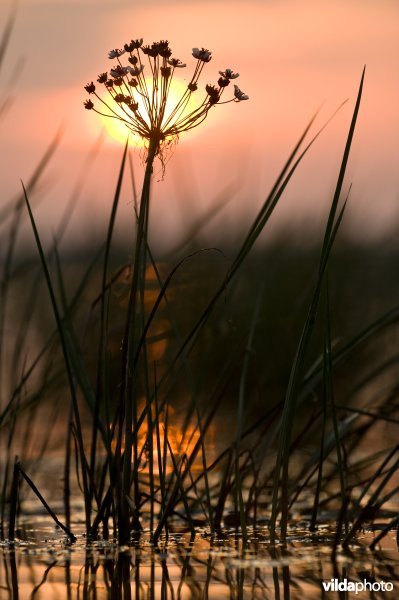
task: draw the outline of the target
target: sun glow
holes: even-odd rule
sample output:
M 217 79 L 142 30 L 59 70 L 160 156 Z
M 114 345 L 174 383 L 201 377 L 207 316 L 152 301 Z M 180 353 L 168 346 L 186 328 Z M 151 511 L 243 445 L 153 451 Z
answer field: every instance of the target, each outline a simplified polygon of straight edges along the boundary
M 131 132 L 125 123 L 116 118 L 101 116 L 102 120 L 109 137 L 114 143 L 125 143 L 128 135 L 130 134 L 130 138 L 134 144 L 140 147 L 145 147 L 145 140 L 135 133 Z M 166 106 L 164 122 L 167 119 L 187 89 L 187 85 L 184 81 L 174 78 L 171 83 Z M 191 94 L 190 98 L 182 114 L 187 114 L 194 110 L 201 102 L 201 89 Z M 146 78 L 146 83 L 148 90 L 149 96 L 151 98 L 153 81 L 152 78 Z M 145 116 L 146 112 L 143 100 L 139 97 L 138 99 L 139 109 L 142 115 Z M 108 100 L 106 96 L 103 96 L 104 100 Z

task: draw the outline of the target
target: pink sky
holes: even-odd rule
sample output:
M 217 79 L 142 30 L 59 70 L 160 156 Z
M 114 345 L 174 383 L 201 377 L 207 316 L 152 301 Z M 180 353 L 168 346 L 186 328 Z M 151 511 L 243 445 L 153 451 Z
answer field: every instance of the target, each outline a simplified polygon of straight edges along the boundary
M 176 56 L 187 62 L 189 77 L 192 46 L 204 46 L 213 50 L 213 58 L 202 75 L 202 85 L 215 82 L 218 70 L 230 67 L 240 72 L 239 86 L 251 97 L 248 102 L 215 107 L 204 126 L 182 140 L 168 164 L 164 181 L 154 182 L 152 224 L 153 239 L 165 246 L 179 238 L 183 227 L 210 208 L 225 189 L 232 198 L 209 234 L 211 240 L 217 239 L 220 226 L 234 237 L 237 226 L 250 222 L 310 116 L 322 104 L 318 122 L 320 126 L 343 100 L 350 99 L 307 157 L 274 216 L 273 231 L 277 231 L 288 222 L 293 228 L 307 221 L 317 224 L 327 209 L 338 169 L 363 65 L 367 65 L 365 89 L 347 181 L 353 183 L 348 224 L 354 232 L 370 236 L 386 231 L 393 233 L 399 217 L 399 71 L 396 64 L 399 53 L 399 5 L 396 0 L 328 0 L 324 1 L 292 0 L 245 2 L 164 2 L 152 0 L 129 2 L 20 0 L 12 39 L 1 72 L 1 100 L 7 92 L 19 58 L 25 61 L 13 90 L 14 103 L 0 124 L 2 204 L 20 191 L 20 179 L 26 180 L 60 124 L 64 125 L 63 139 L 49 171 L 37 215 L 43 229 L 50 235 L 56 228 L 63 207 L 72 190 L 78 170 L 103 127 L 96 115 L 83 109 L 83 85 L 111 66 L 106 53 L 134 37 L 144 37 L 146 42 L 168 38 Z M 77 242 L 85 240 L 88 231 L 102 233 L 111 202 L 123 147 L 106 138 L 87 181 L 71 231 Z M 127 185 L 121 203 L 120 228 L 131 221 L 131 197 Z M 4 24 L 12 3 L 0 0 L 0 22 Z M 138 178 L 142 169 L 138 151 L 131 150 Z

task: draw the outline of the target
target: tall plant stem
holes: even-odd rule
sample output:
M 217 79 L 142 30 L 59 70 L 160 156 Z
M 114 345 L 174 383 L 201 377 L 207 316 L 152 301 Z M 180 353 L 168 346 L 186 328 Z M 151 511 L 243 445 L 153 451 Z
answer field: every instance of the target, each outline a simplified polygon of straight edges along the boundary
M 137 431 L 132 429 L 137 420 L 136 394 L 134 390 L 133 369 L 133 364 L 135 352 L 135 342 L 137 335 L 137 312 L 136 308 L 140 285 L 145 287 L 146 245 L 147 240 L 151 177 L 153 169 L 153 164 L 158 148 L 158 141 L 156 137 L 150 140 L 139 210 L 132 277 L 124 337 L 122 348 L 122 378 L 124 398 L 124 440 L 125 444 L 121 486 L 118 500 L 120 504 L 120 518 L 118 538 L 120 544 L 128 544 L 130 537 L 130 510 L 129 499 L 132 473 L 132 469 L 135 474 L 133 481 L 137 480 L 137 465 L 132 463 L 132 454 L 137 461 Z
M 92 440 L 90 458 L 90 472 L 93 482 L 95 475 L 97 444 L 97 436 L 101 426 L 100 419 L 100 412 L 101 400 L 105 405 L 106 415 L 108 412 L 108 398 L 106 382 L 106 348 L 107 338 L 106 323 L 107 301 L 107 282 L 111 245 L 116 217 L 122 185 L 129 139 L 127 139 L 125 146 L 110 216 L 106 242 L 102 276 L 100 315 L 100 330 L 99 343 L 97 380 L 96 393 L 93 414 Z M 108 457 L 111 456 L 110 440 L 108 436 L 105 440 Z M 90 504 L 92 500 L 94 492 L 93 486 L 90 487 Z M 111 467 L 111 461 L 109 463 Z

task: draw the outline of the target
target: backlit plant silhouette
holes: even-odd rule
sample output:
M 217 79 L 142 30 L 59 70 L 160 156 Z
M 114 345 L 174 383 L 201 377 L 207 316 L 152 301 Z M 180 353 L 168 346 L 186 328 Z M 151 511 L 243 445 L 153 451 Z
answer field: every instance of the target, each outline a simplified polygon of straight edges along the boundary
M 117 61 L 109 70 L 100 74 L 97 80 L 101 90 L 100 94 L 94 81 L 84 86 L 90 97 L 84 104 L 85 108 L 107 117 L 124 123 L 129 131 L 144 140 L 146 151 L 146 165 L 140 203 L 137 216 L 137 226 L 128 305 L 121 349 L 121 375 L 115 419 L 107 443 L 109 453 L 113 440 L 117 439 L 115 452 L 110 459 L 110 476 L 113 501 L 116 508 L 119 543 L 129 542 L 131 529 L 140 529 L 136 510 L 141 498 L 137 480 L 139 457 L 138 440 L 139 418 L 137 382 L 139 365 L 146 365 L 145 340 L 148 326 L 143 323 L 147 260 L 147 243 L 151 177 L 155 158 L 159 158 L 164 169 L 164 155 L 166 150 L 179 139 L 180 134 L 198 126 L 205 120 L 211 108 L 221 104 L 245 101 L 249 97 L 236 85 L 231 86 L 231 81 L 237 79 L 238 74 L 227 68 L 220 72 L 216 85 L 207 84 L 201 96 L 199 79 L 206 63 L 210 62 L 213 53 L 203 48 L 193 48 L 192 54 L 196 61 L 192 75 L 180 98 L 174 102 L 175 93 L 171 93 L 172 83 L 176 73 L 187 66 L 180 59 L 174 58 L 168 42 L 163 40 L 145 46 L 141 38 L 125 44 L 123 49 L 114 49 L 109 52 L 109 58 Z M 99 354 L 99 374 L 105 361 L 106 333 L 106 314 L 107 266 L 114 219 L 113 215 L 110 221 L 104 265 Z M 99 376 L 94 413 L 98 414 L 102 398 L 106 396 L 105 384 Z M 93 429 L 91 468 L 94 473 L 97 438 L 97 424 Z M 232 96 L 225 100 L 226 90 L 229 86 L 234 88 Z M 162 518 L 155 534 L 155 539 L 163 527 Z M 148 318 L 147 325 L 156 310 L 155 305 Z M 190 99 L 199 98 L 196 106 Z M 114 205 L 112 215 L 117 210 Z
M 190 108 L 193 95 L 200 96 L 199 78 L 206 63 L 210 62 L 213 53 L 206 49 L 193 48 L 192 54 L 196 61 L 193 73 L 183 93 L 174 106 L 169 106 L 171 86 L 176 72 L 187 67 L 180 59 L 173 58 L 168 41 L 162 40 L 146 46 L 141 38 L 125 44 L 123 49 L 117 49 L 109 51 L 109 58 L 118 60 L 110 70 L 100 74 L 97 81 L 106 91 L 106 99 L 97 92 L 96 85 L 92 82 L 85 86 L 86 91 L 97 98 L 98 104 L 89 99 L 84 102 L 85 109 L 93 110 L 99 114 L 123 122 L 129 130 L 147 142 L 149 163 L 155 155 L 161 155 L 165 146 L 178 139 L 181 133 L 197 127 L 205 120 L 211 107 L 216 105 L 247 100 L 248 96 L 235 84 L 232 98 L 225 100 L 224 93 L 230 82 L 239 76 L 230 69 L 219 71 L 219 77 L 216 85 L 207 84 L 204 89 L 205 93 L 199 100 L 195 108 Z

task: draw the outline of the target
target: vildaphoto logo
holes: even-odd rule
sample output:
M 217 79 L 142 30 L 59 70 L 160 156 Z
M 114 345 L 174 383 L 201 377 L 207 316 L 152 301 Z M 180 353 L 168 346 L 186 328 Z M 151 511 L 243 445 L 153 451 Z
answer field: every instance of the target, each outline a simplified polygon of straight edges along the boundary
M 349 580 L 345 578 L 341 580 L 337 578 L 322 582 L 323 587 L 326 592 L 333 592 L 342 591 L 353 592 L 357 594 L 364 591 L 383 592 L 389 592 L 393 590 L 393 582 L 377 581 L 367 581 L 365 578 L 363 581 L 355 582 Z

